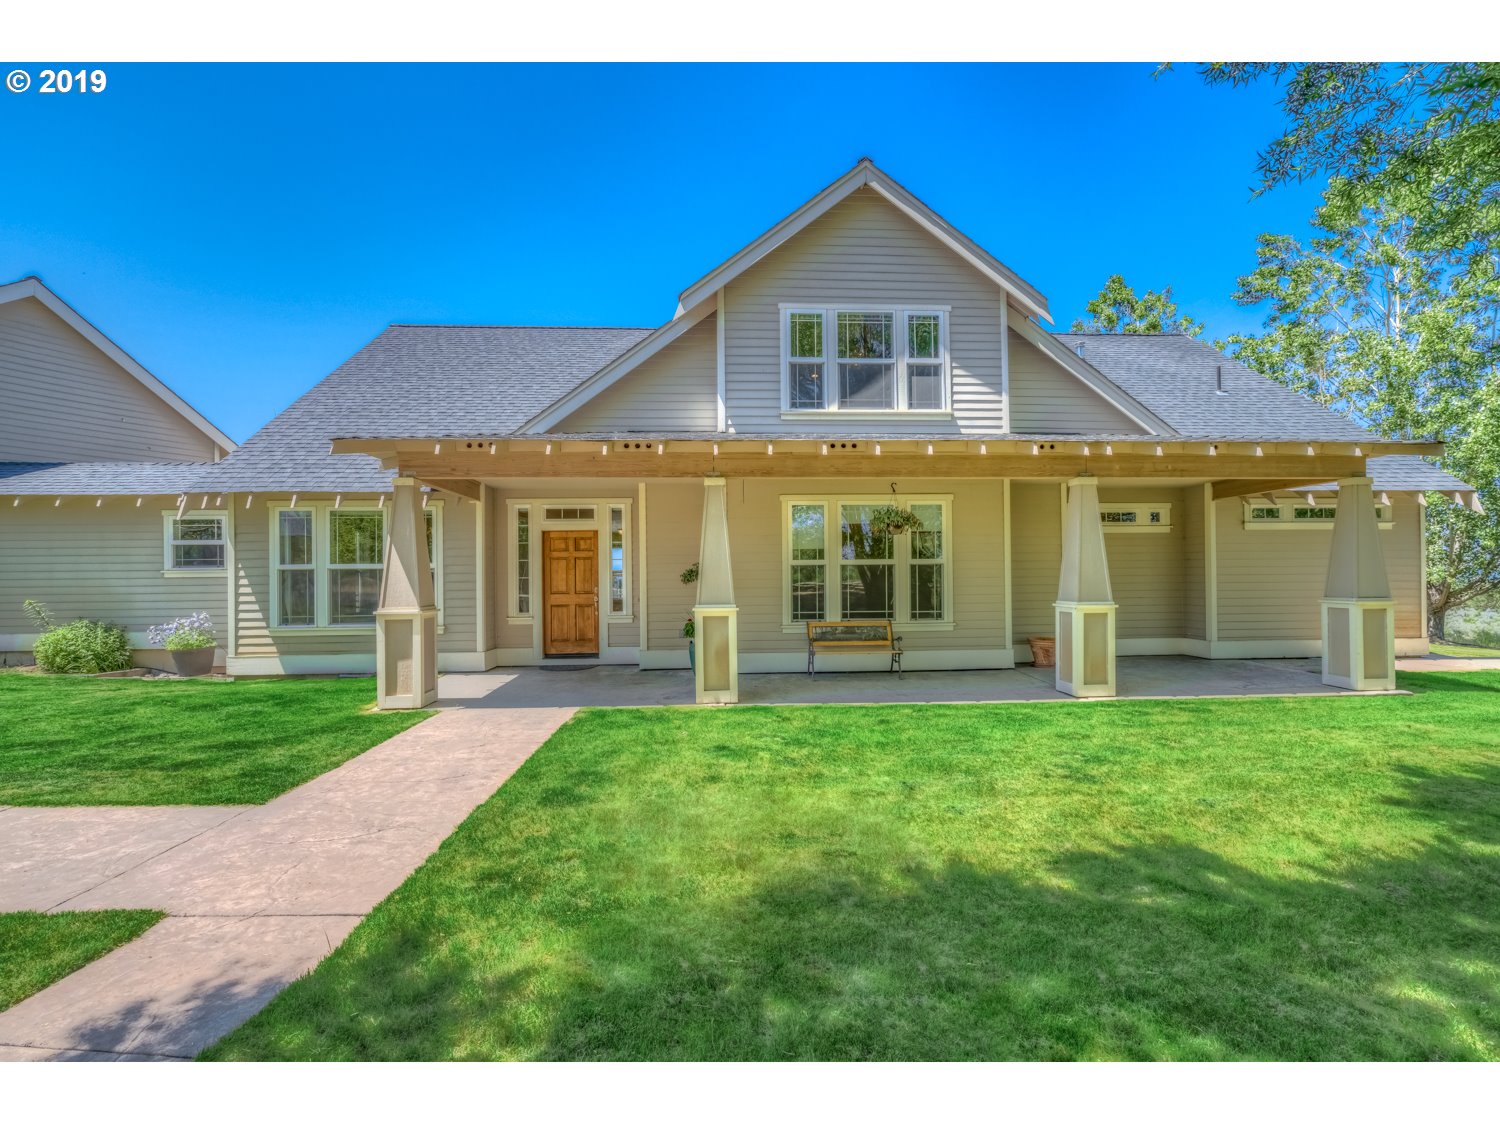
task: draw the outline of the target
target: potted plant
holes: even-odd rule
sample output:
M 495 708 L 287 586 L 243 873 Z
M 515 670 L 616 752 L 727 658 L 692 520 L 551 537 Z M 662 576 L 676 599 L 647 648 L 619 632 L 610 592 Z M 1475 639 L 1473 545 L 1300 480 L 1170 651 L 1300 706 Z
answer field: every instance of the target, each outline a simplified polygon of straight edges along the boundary
M 876 535 L 900 535 L 923 527 L 920 517 L 908 509 L 889 505 L 876 508 L 870 518 L 870 529 Z
M 694 618 L 690 612 L 682 628 L 682 634 L 688 641 L 688 653 L 690 670 L 695 670 L 695 622 Z M 699 576 L 699 564 L 695 563 L 680 573 L 680 580 L 685 586 L 697 584 Z
M 196 613 L 149 629 L 148 636 L 152 644 L 162 646 L 170 653 L 176 673 L 184 677 L 208 675 L 212 670 L 217 640 L 208 613 Z

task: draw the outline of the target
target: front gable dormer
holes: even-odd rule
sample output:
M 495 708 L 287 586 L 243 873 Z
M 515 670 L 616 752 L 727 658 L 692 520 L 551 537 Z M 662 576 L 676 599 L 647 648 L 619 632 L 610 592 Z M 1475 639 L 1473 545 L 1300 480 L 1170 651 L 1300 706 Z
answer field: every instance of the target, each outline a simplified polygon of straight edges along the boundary
M 770 435 L 803 433 L 996 435 L 1007 432 L 1167 433 L 1155 417 L 1066 347 L 1056 344 L 1038 322 L 1050 319 L 1043 295 L 864 160 L 857 167 L 682 293 L 674 320 L 531 421 L 531 432 L 668 432 L 706 429 L 727 434 Z M 1020 358 L 1019 387 L 1012 387 L 1012 354 Z

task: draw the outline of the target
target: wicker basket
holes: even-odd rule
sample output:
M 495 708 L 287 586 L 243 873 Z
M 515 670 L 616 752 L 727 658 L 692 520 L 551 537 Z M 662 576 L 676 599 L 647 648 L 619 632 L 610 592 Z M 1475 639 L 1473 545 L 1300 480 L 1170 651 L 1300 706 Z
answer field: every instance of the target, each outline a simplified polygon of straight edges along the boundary
M 1055 638 L 1048 636 L 1036 636 L 1028 638 L 1033 655 L 1033 662 L 1035 667 L 1055 667 Z

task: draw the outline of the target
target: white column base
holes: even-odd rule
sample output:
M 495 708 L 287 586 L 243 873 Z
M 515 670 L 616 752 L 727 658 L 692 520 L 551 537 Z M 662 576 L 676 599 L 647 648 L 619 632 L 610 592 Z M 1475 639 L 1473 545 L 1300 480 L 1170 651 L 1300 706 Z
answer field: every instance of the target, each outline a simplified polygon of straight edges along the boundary
M 1390 599 L 1359 599 L 1325 598 L 1321 600 L 1322 672 L 1321 679 L 1324 684 L 1359 691 L 1393 690 L 1395 686 L 1395 601 Z
M 382 710 L 415 709 L 435 703 L 437 696 L 436 608 L 412 610 L 376 610 L 376 633 L 377 708 Z
M 738 683 L 737 606 L 694 606 L 693 613 L 695 628 L 695 701 L 700 704 L 732 704 L 738 702 Z
M 1059 692 L 1081 698 L 1112 697 L 1116 695 L 1116 602 L 1068 602 L 1054 602 L 1056 647 L 1055 686 Z

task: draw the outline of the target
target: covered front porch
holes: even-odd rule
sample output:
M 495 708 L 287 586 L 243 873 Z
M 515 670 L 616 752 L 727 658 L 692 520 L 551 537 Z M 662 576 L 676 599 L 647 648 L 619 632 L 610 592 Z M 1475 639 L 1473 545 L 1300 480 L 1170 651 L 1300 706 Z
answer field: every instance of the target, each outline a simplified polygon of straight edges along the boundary
M 1054 669 L 1023 665 L 1012 669 L 905 673 L 855 672 L 808 675 L 791 673 L 742 674 L 739 678 L 739 705 L 761 705 L 992 703 L 1070 701 L 1076 698 L 1056 689 Z M 643 670 L 626 666 L 596 664 L 491 670 L 484 673 L 448 673 L 438 679 L 438 707 L 520 708 L 550 706 L 629 707 L 686 706 L 695 704 L 694 674 L 685 670 Z M 1360 693 L 1322 683 L 1320 659 L 1209 659 L 1181 656 L 1129 656 L 1117 658 L 1117 699 L 1188 699 L 1355 695 Z
M 377 617 L 381 706 L 422 706 L 437 698 L 433 610 L 419 509 L 425 488 L 476 503 L 483 532 L 475 565 L 479 668 L 556 663 L 578 655 L 644 670 L 676 671 L 689 661 L 686 636 L 697 636 L 693 700 L 700 703 L 795 702 L 808 689 L 789 671 L 805 663 L 806 621 L 888 618 L 904 634 L 909 670 L 1011 670 L 1032 657 L 1030 638 L 1054 634 L 1058 669 L 1016 671 L 1013 688 L 965 675 L 955 699 L 1135 695 L 1284 694 L 1281 687 L 1195 691 L 1185 664 L 1169 669 L 1158 690 L 1119 682 L 1133 656 L 1206 656 L 1228 661 L 1322 654 L 1321 687 L 1384 690 L 1393 687 L 1398 613 L 1379 536 L 1392 502 L 1372 485 L 1361 447 L 1302 444 L 1295 449 L 1244 443 L 905 440 L 846 442 L 749 438 L 578 441 L 558 435 L 551 440 L 335 441 L 338 451 L 376 453 L 398 473 L 388 528 L 387 569 Z M 923 550 L 871 540 L 872 514 L 893 503 L 922 509 Z M 1266 536 L 1268 522 L 1304 529 L 1308 512 L 1324 522 L 1323 536 Z M 1329 494 L 1337 494 L 1294 510 L 1284 490 L 1317 486 Z M 1402 542 L 1420 543 L 1419 502 L 1408 499 Z M 897 685 L 875 676 L 872 699 L 901 699 Z M 588 619 L 570 648 L 554 643 L 573 619 Z M 1419 610 L 1407 609 L 1402 638 L 1421 637 Z

